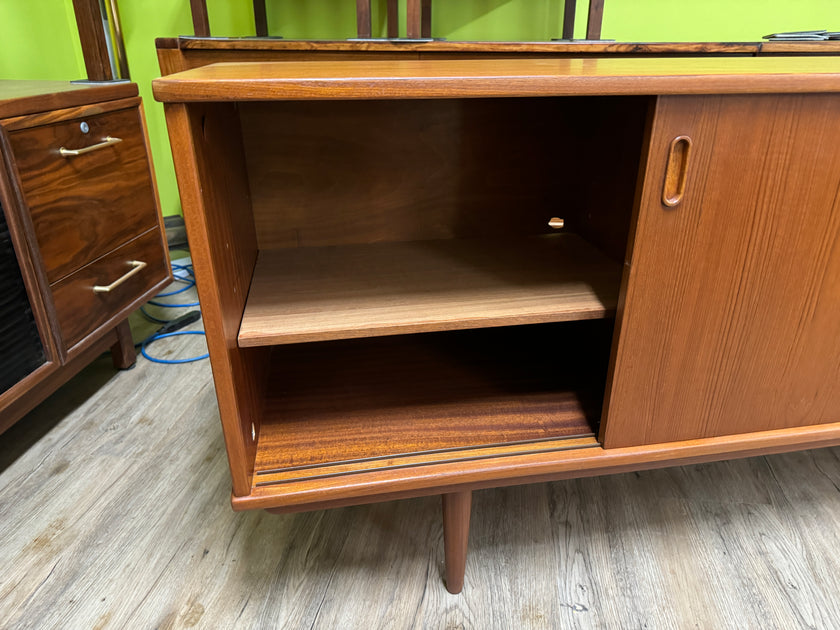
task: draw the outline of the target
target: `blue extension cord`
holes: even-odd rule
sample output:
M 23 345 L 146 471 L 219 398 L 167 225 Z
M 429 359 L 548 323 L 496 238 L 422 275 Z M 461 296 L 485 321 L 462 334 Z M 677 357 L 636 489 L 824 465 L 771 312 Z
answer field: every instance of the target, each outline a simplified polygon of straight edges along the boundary
M 183 359 L 162 359 L 151 356 L 147 351 L 147 345 L 156 340 L 171 337 L 185 335 L 205 335 L 204 331 L 178 331 L 163 333 L 155 332 L 139 344 L 142 356 L 151 362 L 163 364 L 182 364 L 194 362 L 208 358 L 209 353 Z M 173 272 L 179 270 L 184 271 L 191 277 L 186 279 L 175 276 L 175 280 L 187 284 L 184 287 L 154 296 L 158 298 L 167 297 L 183 293 L 196 285 L 191 264 L 183 265 L 172 263 Z M 199 306 L 199 302 L 181 303 L 164 303 L 151 300 L 147 303 L 160 307 L 173 308 Z M 149 314 L 142 306 L 140 312 L 151 321 L 165 325 L 173 321 L 160 319 Z

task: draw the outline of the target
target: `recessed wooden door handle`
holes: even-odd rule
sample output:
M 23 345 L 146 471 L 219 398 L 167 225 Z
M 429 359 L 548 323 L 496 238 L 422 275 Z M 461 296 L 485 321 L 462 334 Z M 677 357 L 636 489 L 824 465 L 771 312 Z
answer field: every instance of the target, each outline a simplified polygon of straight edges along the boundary
M 682 200 L 685 189 L 692 143 L 691 137 L 682 135 L 673 139 L 670 145 L 666 169 L 662 200 L 663 205 L 670 207 L 676 207 Z
M 95 151 L 122 142 L 122 138 L 107 136 L 102 142 L 79 149 L 70 150 L 60 146 L 59 151 L 60 155 L 64 157 L 69 157 L 81 155 Z
M 132 260 L 127 263 L 132 266 L 132 269 L 116 280 L 107 286 L 96 285 L 92 288 L 95 293 L 104 293 L 112 291 L 114 289 L 134 275 L 138 273 L 148 265 L 144 261 Z

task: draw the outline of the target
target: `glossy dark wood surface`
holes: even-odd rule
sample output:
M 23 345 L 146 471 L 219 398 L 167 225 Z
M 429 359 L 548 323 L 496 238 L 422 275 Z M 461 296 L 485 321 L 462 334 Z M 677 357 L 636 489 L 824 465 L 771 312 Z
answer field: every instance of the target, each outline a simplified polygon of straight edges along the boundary
M 101 102 L 138 96 L 138 85 L 131 83 L 93 84 L 75 84 L 64 81 L 34 81 L 0 80 L 0 118 L 5 118 L 55 110 Z
M 49 282 L 54 283 L 80 267 L 157 224 L 157 210 L 144 138 L 137 107 L 105 114 L 83 115 L 74 120 L 12 132 L 9 136 L 29 213 L 31 217 Z M 108 136 L 122 138 L 121 143 L 83 155 L 66 157 L 59 155 L 59 148 L 79 149 L 102 142 Z M 90 131 L 85 134 L 80 127 L 82 122 L 88 123 Z
M 677 54 L 740 53 L 757 54 L 763 44 L 759 42 L 606 42 L 556 41 L 534 42 L 464 41 L 448 41 L 444 40 L 423 42 L 409 41 L 380 41 L 362 42 L 342 40 L 281 40 L 242 38 L 198 38 L 182 37 L 174 40 L 162 38 L 162 45 L 170 47 L 174 45 L 183 50 L 215 50 L 334 51 L 451 52 L 514 52 L 570 53 L 577 55 L 614 53 Z
M 159 207 L 151 175 L 145 135 L 138 110 L 137 87 L 129 83 L 100 86 L 90 86 L 56 82 L 0 81 L 0 148 L 3 166 L 0 170 L 0 197 L 4 206 L 29 297 L 49 361 L 0 397 L 0 430 L 7 428 L 109 347 L 116 367 L 127 367 L 134 362 L 134 348 L 125 321 L 131 311 L 168 283 L 170 276 L 167 254 L 159 230 Z M 132 205 L 147 208 L 151 220 L 144 229 L 155 237 L 157 261 L 147 270 L 146 281 L 139 293 L 127 294 L 125 285 L 119 300 L 109 297 L 108 304 L 77 304 L 73 295 L 59 309 L 56 304 L 68 296 L 64 285 L 51 287 L 42 250 L 62 253 L 64 237 L 72 245 L 73 230 L 83 242 L 89 235 L 80 230 L 78 219 L 84 212 L 74 213 L 73 203 L 100 203 L 89 195 L 120 188 L 133 190 Z M 123 145 L 146 183 L 145 187 L 124 179 L 119 160 L 94 159 L 104 179 L 93 187 L 81 190 L 75 184 L 92 174 L 83 168 L 61 172 L 49 161 L 58 159 L 58 146 L 32 146 L 34 153 L 18 155 L 17 137 L 36 137 L 45 131 L 72 127 L 81 135 L 80 120 L 92 121 L 97 117 L 125 116 L 131 119 Z M 94 226 L 81 226 L 96 236 L 108 231 L 119 236 L 108 245 L 105 237 L 91 247 L 103 246 L 104 250 L 90 252 L 87 244 L 81 244 L 75 251 L 78 260 L 67 268 L 66 273 L 79 272 L 74 283 L 80 295 L 92 294 L 93 280 L 77 269 L 98 256 L 105 256 L 93 264 L 106 265 L 108 257 L 121 243 L 136 237 L 114 223 L 125 219 L 109 208 L 98 216 Z M 49 234 L 45 243 L 39 243 L 39 237 L 28 201 L 28 184 L 36 180 L 37 194 L 53 197 L 64 210 L 63 226 Z M 27 180 L 28 168 L 41 168 L 42 172 Z M 67 325 L 68 339 L 62 336 L 61 328 Z
M 62 336 L 67 347 L 71 347 L 92 331 L 96 330 L 129 305 L 137 301 L 137 296 L 145 296 L 168 275 L 167 262 L 160 233 L 155 227 L 108 254 L 74 272 L 51 287 Z M 145 262 L 148 266 L 108 293 L 97 293 L 92 290 L 95 285 L 107 286 L 133 269 L 128 263 L 134 260 Z

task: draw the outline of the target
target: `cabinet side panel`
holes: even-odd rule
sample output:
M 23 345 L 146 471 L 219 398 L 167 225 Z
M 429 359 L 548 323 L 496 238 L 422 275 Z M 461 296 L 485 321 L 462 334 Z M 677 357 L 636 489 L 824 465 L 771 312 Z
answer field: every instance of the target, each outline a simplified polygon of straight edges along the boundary
M 202 104 L 194 106 L 166 105 L 166 114 L 179 188 L 194 265 L 227 451 L 231 470 L 234 495 L 241 496 L 250 493 L 256 440 L 251 436 L 259 431 L 264 349 L 239 349 L 236 344 L 239 325 L 257 255 L 256 239 L 251 212 L 250 197 L 236 109 L 230 104 Z
M 21 379 L 47 361 L 25 288 L 3 209 L 2 201 L 0 201 L 0 358 L 0 395 Z
M 840 421 L 840 236 L 840 98 L 830 95 L 768 95 L 748 96 L 663 97 L 658 104 L 627 283 L 604 432 L 605 447 L 640 445 Z M 670 144 L 681 135 L 693 141 L 683 199 L 671 209 L 661 199 Z

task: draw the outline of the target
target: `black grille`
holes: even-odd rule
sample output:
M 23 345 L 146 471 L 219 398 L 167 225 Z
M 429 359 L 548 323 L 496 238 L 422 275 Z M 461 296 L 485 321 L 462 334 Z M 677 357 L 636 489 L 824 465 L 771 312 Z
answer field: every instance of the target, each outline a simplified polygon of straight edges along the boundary
M 39 336 L 11 240 L 2 205 L 0 205 L 0 393 L 4 392 L 45 362 L 44 350 Z

